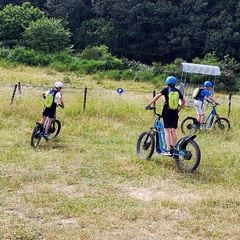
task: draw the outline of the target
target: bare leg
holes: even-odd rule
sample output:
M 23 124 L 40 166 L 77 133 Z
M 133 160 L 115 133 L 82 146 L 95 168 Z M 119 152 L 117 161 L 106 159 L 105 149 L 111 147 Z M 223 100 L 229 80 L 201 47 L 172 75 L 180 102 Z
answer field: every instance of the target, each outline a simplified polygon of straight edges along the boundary
M 52 122 L 52 118 L 50 118 L 49 117 L 48 122 L 45 129 L 45 133 L 48 133 L 49 130 Z
M 200 114 L 199 117 L 199 121 L 201 126 L 205 125 L 204 124 L 205 116 L 205 114 Z
M 171 132 L 172 142 L 173 146 L 176 146 L 177 142 L 177 138 L 176 129 L 174 128 L 169 129 L 171 130 Z
M 164 128 L 165 133 L 166 143 L 167 151 L 170 151 L 170 138 L 171 128 Z
M 46 120 L 46 116 L 43 116 L 41 122 L 40 122 L 43 126 Z

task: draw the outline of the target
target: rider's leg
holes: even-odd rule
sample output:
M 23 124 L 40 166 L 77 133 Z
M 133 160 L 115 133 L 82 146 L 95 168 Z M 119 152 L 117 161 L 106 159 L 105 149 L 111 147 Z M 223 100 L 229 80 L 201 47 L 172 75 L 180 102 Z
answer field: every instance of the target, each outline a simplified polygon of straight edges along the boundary
M 46 126 L 44 134 L 47 134 L 48 133 L 52 122 L 52 118 L 49 118 Z
M 171 147 L 171 135 L 170 137 L 171 133 L 171 128 L 164 128 L 164 129 L 165 134 L 166 142 L 167 151 L 170 151 Z
M 47 117 L 45 116 L 43 116 L 40 123 L 41 123 L 43 126 L 45 122 Z
M 197 119 L 200 124 L 201 128 L 203 126 L 205 118 L 205 116 L 204 103 L 202 101 L 196 100 L 195 99 L 194 103 L 196 110 L 198 116 Z
M 49 135 L 49 130 L 52 122 L 55 116 L 55 114 L 56 108 L 50 108 L 46 111 L 48 111 L 47 114 L 48 112 L 47 117 L 48 115 L 48 121 L 46 126 L 44 135 Z
M 203 127 L 204 125 L 205 118 L 205 114 L 199 114 L 199 118 L 200 126 Z
M 172 145 L 175 146 L 176 146 L 177 142 L 177 138 L 176 129 L 175 128 L 171 128 L 170 130 L 172 141 Z

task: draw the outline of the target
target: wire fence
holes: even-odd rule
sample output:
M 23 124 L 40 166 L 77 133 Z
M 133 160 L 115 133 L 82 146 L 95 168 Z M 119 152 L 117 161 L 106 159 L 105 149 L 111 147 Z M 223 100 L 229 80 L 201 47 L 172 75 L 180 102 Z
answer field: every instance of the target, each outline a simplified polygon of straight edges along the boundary
M 77 94 L 81 98 L 82 108 L 84 111 L 87 106 L 89 98 L 100 97 L 105 97 L 110 99 L 113 98 L 118 98 L 118 100 L 125 99 L 126 94 L 129 101 L 137 101 L 143 104 L 148 102 L 155 93 L 155 89 L 153 92 L 125 91 L 119 91 L 119 89 L 114 90 L 98 89 L 93 89 L 85 87 L 81 87 L 77 88 L 76 87 L 72 88 L 64 88 L 65 92 L 69 91 Z M 6 91 L 2 91 L 1 95 L 7 97 L 12 90 L 11 98 L 9 98 L 11 106 L 14 102 L 15 98 L 21 99 L 23 95 L 26 96 L 30 95 L 34 91 L 41 92 L 49 90 L 49 88 L 43 87 L 26 86 L 22 86 L 20 82 L 12 86 L 6 87 L 0 87 Z M 186 100 L 186 106 L 191 107 L 194 105 L 194 100 L 192 97 L 192 95 L 194 88 L 202 86 L 197 84 L 185 84 L 185 85 L 181 83 L 179 87 L 184 96 Z M 228 105 L 228 115 L 230 115 L 231 110 L 232 102 L 236 97 L 235 95 L 233 98 L 232 93 L 224 95 L 221 101 Z M 71 97 L 71 93 L 68 97 L 68 101 L 75 101 L 75 97 Z

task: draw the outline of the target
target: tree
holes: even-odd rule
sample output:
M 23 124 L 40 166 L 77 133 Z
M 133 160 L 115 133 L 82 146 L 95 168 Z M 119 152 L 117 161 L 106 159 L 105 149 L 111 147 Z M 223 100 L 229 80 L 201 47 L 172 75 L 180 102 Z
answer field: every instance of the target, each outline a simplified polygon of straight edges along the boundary
M 41 18 L 43 19 L 40 19 L 35 22 L 31 22 L 28 28 L 27 27 L 25 31 L 23 34 L 25 40 L 28 47 L 40 52 L 49 53 L 54 53 L 60 51 L 66 50 L 66 48 L 69 48 L 70 38 L 70 32 L 63 27 L 60 20 L 51 19 L 45 18 Z
M 63 0 L 46 0 L 45 9 L 48 15 L 48 17 L 58 19 L 62 19 L 65 25 L 69 28 L 71 32 L 75 33 L 76 29 L 78 29 L 83 21 L 90 19 L 95 16 L 91 13 L 91 9 L 88 5 L 89 0 L 67 0 L 69 1 Z
M 83 49 L 91 43 L 92 46 L 106 45 L 110 47 L 113 52 L 115 48 L 116 50 L 116 44 L 115 46 L 117 35 L 115 35 L 115 26 L 113 20 L 115 19 L 109 19 L 99 18 L 97 19 L 93 19 L 86 21 L 82 23 L 80 28 L 76 31 L 74 38 L 75 46 L 75 48 L 79 49 Z
M 22 38 L 22 34 L 25 30 L 26 26 L 27 28 L 31 22 L 35 21 L 44 17 L 44 12 L 41 11 L 37 8 L 35 8 L 28 2 L 22 4 L 22 6 L 13 6 L 12 4 L 8 5 L 1 11 L 0 12 L 0 41 L 1 41 L 3 45 L 11 47 L 16 45 L 20 43 L 21 45 Z

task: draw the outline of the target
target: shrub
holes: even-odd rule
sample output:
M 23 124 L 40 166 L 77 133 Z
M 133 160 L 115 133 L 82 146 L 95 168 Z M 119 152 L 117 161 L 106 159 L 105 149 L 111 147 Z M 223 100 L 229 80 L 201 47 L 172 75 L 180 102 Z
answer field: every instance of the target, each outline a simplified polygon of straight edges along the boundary
M 165 84 L 165 79 L 166 79 L 165 75 L 160 74 L 154 77 L 153 78 L 151 82 L 157 87 L 163 87 Z
M 8 59 L 11 61 L 20 63 L 32 66 L 36 66 L 37 65 L 35 55 L 36 57 L 36 54 L 34 50 L 26 50 L 25 47 L 20 47 L 22 46 L 18 47 L 17 47 L 11 50 L 9 56 L 8 54 Z
M 102 63 L 101 61 L 89 60 L 87 61 L 83 61 L 81 66 L 81 70 L 86 74 L 93 74 L 101 70 L 102 70 Z
M 103 63 L 105 70 L 118 69 L 120 70 L 123 69 L 123 64 L 121 60 L 116 58 L 111 58 L 113 59 L 109 59 L 103 62 Z
M 101 46 L 87 46 L 78 56 L 79 58 L 89 60 L 105 60 L 112 57 L 111 53 L 108 52 L 108 47 L 103 45 Z
M 101 46 L 95 46 L 93 47 L 89 46 L 84 49 L 81 54 L 80 54 L 77 56 L 81 59 L 92 61 L 94 60 L 98 62 L 101 62 L 101 69 L 98 70 L 104 70 L 121 69 L 123 68 L 123 64 L 121 60 L 117 58 L 112 56 L 112 54 L 108 52 L 108 47 L 103 45 Z
M 10 52 L 10 49 L 8 48 L 3 47 L 1 48 L 0 49 L 0 58 L 7 58 Z
M 120 80 L 121 78 L 121 74 L 119 70 L 111 70 L 108 72 L 108 76 L 112 79 L 116 80 Z
M 152 81 L 152 80 L 154 77 L 154 73 L 151 71 L 145 71 L 141 72 L 138 72 L 136 76 L 136 79 L 134 80 L 139 81 L 143 81 L 147 82 L 148 81 Z
M 73 61 L 73 57 L 67 52 L 62 51 L 62 52 L 57 53 L 53 54 L 53 61 L 56 61 L 61 62 L 67 64 L 69 64 Z
M 121 78 L 125 80 L 129 80 L 134 79 L 136 75 L 135 72 L 129 69 L 124 71 L 123 71 L 121 75 Z
M 37 51 L 45 53 L 54 53 L 65 50 L 69 47 L 70 39 L 70 32 L 64 29 L 61 23 L 61 20 L 43 18 L 38 20 L 30 23 L 29 28 L 28 26 L 23 34 L 23 35 L 26 42 L 27 46 Z
M 63 72 L 68 70 L 68 65 L 64 63 L 57 61 L 53 61 L 50 65 L 51 67 L 58 71 Z

